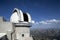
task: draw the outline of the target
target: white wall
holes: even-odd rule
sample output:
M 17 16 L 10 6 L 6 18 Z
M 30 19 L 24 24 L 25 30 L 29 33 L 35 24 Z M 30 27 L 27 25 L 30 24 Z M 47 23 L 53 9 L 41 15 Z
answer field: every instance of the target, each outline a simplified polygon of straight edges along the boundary
M 0 32 L 4 32 L 11 31 L 12 33 L 13 30 L 12 23 L 8 22 L 1 22 L 0 25 Z
M 11 33 L 15 30 L 13 28 L 13 24 L 9 22 L 3 21 L 3 17 L 0 17 L 0 33 L 6 33 L 8 37 L 9 40 L 11 40 Z
M 23 38 L 22 35 L 23 33 L 24 35 L 24 37 L 30 37 L 30 28 L 28 27 L 16 27 L 15 31 L 17 39 L 21 38 L 19 39 Z

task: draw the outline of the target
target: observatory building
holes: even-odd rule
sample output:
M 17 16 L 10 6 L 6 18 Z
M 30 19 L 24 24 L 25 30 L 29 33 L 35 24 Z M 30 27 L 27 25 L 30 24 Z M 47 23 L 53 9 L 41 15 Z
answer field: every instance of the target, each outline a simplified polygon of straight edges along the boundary
M 30 34 L 31 21 L 31 17 L 29 13 L 23 12 L 20 10 L 16 8 L 13 10 L 13 13 L 10 18 L 10 22 L 5 21 L 2 16 L 1 18 L 0 16 L 0 33 L 5 35 L 6 36 L 7 34 L 7 37 L 5 37 L 9 39 L 7 40 L 33 40 L 32 36 Z

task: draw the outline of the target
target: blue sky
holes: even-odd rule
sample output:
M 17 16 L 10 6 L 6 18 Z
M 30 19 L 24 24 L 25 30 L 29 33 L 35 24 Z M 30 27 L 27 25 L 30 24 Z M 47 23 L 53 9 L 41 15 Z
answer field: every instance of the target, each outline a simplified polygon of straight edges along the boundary
M 30 13 L 31 17 L 32 15 L 32 20 L 36 21 L 40 22 L 38 21 L 46 20 L 55 19 L 60 20 L 60 0 L 0 0 L 0 16 L 2 16 L 6 19 L 9 20 L 10 17 L 12 13 L 14 8 L 16 8 L 20 9 L 24 12 L 26 12 Z
M 9 19 L 10 15 L 11 15 L 14 8 L 18 8 L 25 12 L 29 12 L 32 17 L 33 20 L 37 21 L 51 19 L 60 19 L 60 1 L 58 0 L 0 0 L 0 16 L 3 16 L 7 19 Z

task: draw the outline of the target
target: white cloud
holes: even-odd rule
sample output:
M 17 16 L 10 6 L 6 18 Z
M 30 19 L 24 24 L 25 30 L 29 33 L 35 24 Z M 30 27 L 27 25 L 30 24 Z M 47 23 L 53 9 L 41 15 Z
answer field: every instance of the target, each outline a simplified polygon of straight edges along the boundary
M 39 24 L 39 22 L 35 22 L 35 24 Z
M 33 24 L 47 24 L 58 23 L 60 22 L 60 20 L 53 19 L 49 20 L 41 21 L 37 22 L 33 20 L 30 22 Z
M 52 20 L 46 20 L 42 21 L 44 20 L 38 22 L 34 21 L 31 23 L 33 23 L 32 28 L 36 28 L 43 29 L 54 28 L 58 29 L 56 28 L 60 29 L 60 20 L 54 19 L 50 19 Z
M 35 25 L 38 24 L 40 23 L 33 20 L 30 22 Z
M 34 24 L 35 22 L 36 21 L 32 20 L 31 23 Z
M 39 23 L 44 24 L 48 24 L 48 23 L 44 21 L 40 21 Z
M 60 22 L 60 20 L 52 19 L 51 20 L 47 20 L 47 22 Z
M 59 28 L 60 30 L 60 20 L 54 19 L 50 19 L 52 20 L 46 20 L 42 21 L 44 20 L 38 22 L 34 21 L 32 27 L 33 28 L 45 29 L 52 28 Z
M 57 23 L 59 23 L 60 21 L 60 20 L 52 19 L 50 20 L 41 21 L 38 23 L 46 24 Z

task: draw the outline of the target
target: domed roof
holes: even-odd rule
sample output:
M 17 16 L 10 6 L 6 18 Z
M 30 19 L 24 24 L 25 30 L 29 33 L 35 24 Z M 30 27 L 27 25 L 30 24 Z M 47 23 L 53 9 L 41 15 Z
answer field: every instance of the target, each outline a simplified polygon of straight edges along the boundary
M 16 8 L 15 8 L 13 12 L 13 13 L 10 18 L 10 22 L 14 23 L 25 22 L 31 22 L 31 17 L 29 13 L 25 13 L 20 10 Z

